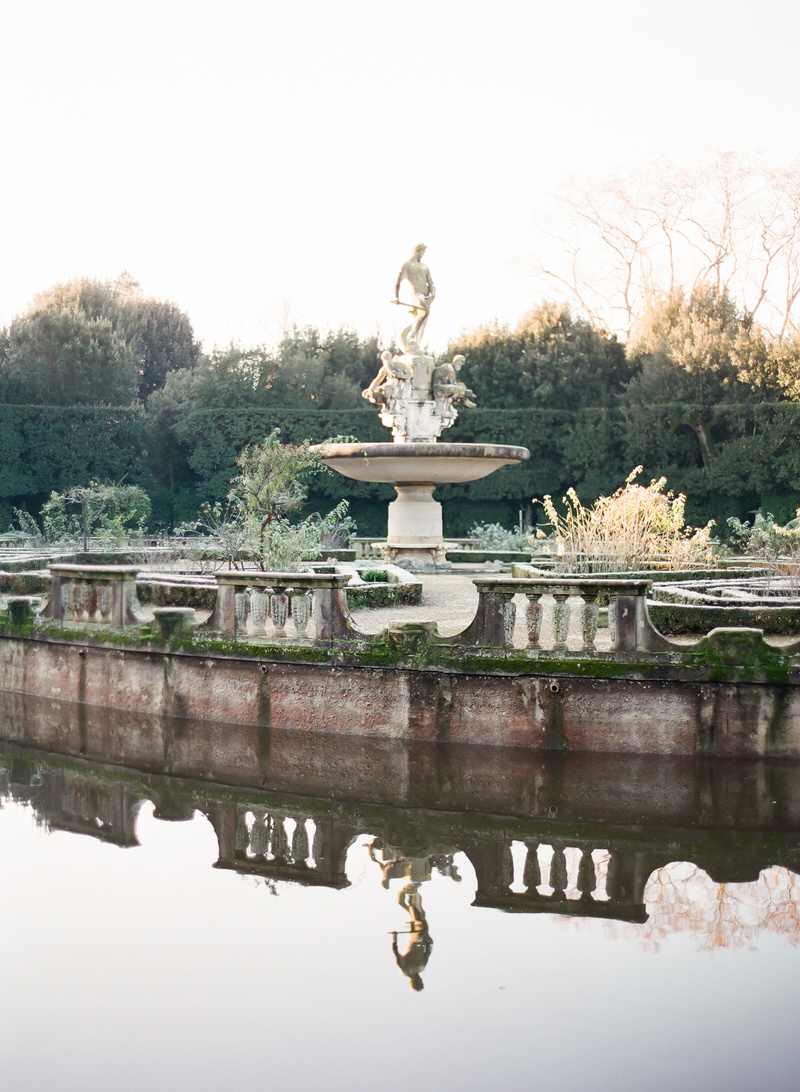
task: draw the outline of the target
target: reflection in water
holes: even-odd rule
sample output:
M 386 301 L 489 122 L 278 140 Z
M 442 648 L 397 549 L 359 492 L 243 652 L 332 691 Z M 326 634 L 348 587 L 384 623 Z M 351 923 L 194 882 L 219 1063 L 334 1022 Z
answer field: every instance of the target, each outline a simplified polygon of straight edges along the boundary
M 348 886 L 347 852 L 368 829 L 382 831 L 367 843 L 367 853 L 386 890 L 391 886 L 408 924 L 391 932 L 393 957 L 415 991 L 420 991 L 434 944 L 422 900 L 433 871 L 457 883 L 462 879 L 453 857 L 463 852 L 476 872 L 475 906 L 527 913 L 543 913 L 639 924 L 642 944 L 655 951 L 670 932 L 692 933 L 702 949 L 753 946 L 761 932 L 777 933 L 795 946 L 800 939 L 800 843 L 795 768 L 758 763 L 651 765 L 634 760 L 639 786 L 632 811 L 639 822 L 620 822 L 628 805 L 618 799 L 609 823 L 594 815 L 599 778 L 583 780 L 580 760 L 571 781 L 568 761 L 536 758 L 540 794 L 548 778 L 558 783 L 558 804 L 547 804 L 547 819 L 528 813 L 512 800 L 518 814 L 497 817 L 498 797 L 490 791 L 483 811 L 480 794 L 473 793 L 468 812 L 434 810 L 417 785 L 418 807 L 412 812 L 386 804 L 307 796 L 244 788 L 216 791 L 213 786 L 157 773 L 137 773 L 8 744 L 0 752 L 6 798 L 31 804 L 38 822 L 53 830 L 80 832 L 122 846 L 136 845 L 135 816 L 145 798 L 153 801 L 156 817 L 174 822 L 191 818 L 197 809 L 211 822 L 219 850 L 215 867 L 259 876 L 273 887 L 283 881 L 340 889 Z M 659 800 L 645 813 L 647 786 L 652 778 L 659 780 Z M 672 773 L 671 807 L 664 814 L 665 776 Z M 602 756 L 593 756 L 594 774 L 609 766 Z M 456 755 L 468 772 L 472 755 Z M 285 740 L 287 761 L 296 758 Z M 620 935 L 619 926 L 609 927 L 609 935 Z
M 755 946 L 760 933 L 777 933 L 795 947 L 800 943 L 800 887 L 797 874 L 782 867 L 770 867 L 761 872 L 755 882 L 734 884 L 714 882 L 703 869 L 689 862 L 673 862 L 656 870 L 647 883 L 644 895 L 649 917 L 641 933 L 642 943 L 656 951 L 670 933 L 685 932 L 693 935 L 702 951 L 720 948 L 734 949 Z
M 531 1081 L 567 1092 L 585 1088 L 651 1088 L 795 1088 L 794 1025 L 800 1001 L 800 779 L 791 763 L 558 755 L 312 738 L 273 731 L 248 750 L 230 725 L 196 737 L 191 726 L 10 700 L 0 753 L 0 870 L 3 874 L 4 1078 L 10 1088 L 192 1088 L 197 1092 L 274 1083 L 285 1089 L 405 1090 L 412 1055 L 416 1083 L 431 1088 L 527 1087 Z
M 398 904 L 409 916 L 409 926 L 404 930 L 392 930 L 392 948 L 398 967 L 408 978 L 412 989 L 418 991 L 424 988 L 421 975 L 429 960 L 433 944 L 422 904 L 421 885 L 430 880 L 434 868 L 443 876 L 460 883 L 461 877 L 450 853 L 443 853 L 432 856 L 406 858 L 398 851 L 384 845 L 379 838 L 368 843 L 368 852 L 371 861 L 379 866 L 382 874 L 382 886 L 388 889 L 392 880 L 400 880 L 402 884 L 397 896 Z M 398 936 L 403 936 L 403 940 L 398 943 Z

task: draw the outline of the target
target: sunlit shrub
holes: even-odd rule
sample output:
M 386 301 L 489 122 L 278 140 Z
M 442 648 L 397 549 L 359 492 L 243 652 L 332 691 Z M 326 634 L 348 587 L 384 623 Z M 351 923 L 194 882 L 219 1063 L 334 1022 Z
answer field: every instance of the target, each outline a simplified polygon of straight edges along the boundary
M 629 474 L 624 486 L 609 497 L 600 496 L 591 507 L 584 507 L 573 488 L 563 499 L 566 510 L 562 516 L 548 494 L 542 502 L 554 532 L 556 564 L 561 571 L 578 572 L 617 572 L 646 568 L 684 568 L 711 561 L 714 543 L 711 534 L 713 521 L 700 530 L 685 526 L 685 496 L 665 491 L 666 478 L 654 480 L 647 486 L 634 484 L 643 467 L 637 467 Z

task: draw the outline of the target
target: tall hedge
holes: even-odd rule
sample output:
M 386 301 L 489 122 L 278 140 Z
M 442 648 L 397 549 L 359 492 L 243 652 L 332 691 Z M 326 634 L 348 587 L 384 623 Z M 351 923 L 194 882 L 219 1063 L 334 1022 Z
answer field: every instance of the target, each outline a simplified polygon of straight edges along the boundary
M 138 407 L 61 407 L 0 404 L 0 498 L 11 498 L 20 501 L 27 497 L 42 497 L 51 491 L 86 483 L 91 479 L 120 481 L 124 476 L 130 483 L 141 483 L 145 476 L 143 430 L 144 414 Z

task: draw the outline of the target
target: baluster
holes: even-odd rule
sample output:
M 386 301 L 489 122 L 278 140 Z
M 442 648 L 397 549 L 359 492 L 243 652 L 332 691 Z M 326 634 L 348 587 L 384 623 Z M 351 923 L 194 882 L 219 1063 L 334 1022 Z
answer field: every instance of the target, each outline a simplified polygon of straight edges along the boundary
M 234 613 L 235 617 L 234 628 L 235 632 L 244 630 L 249 609 L 249 597 L 245 588 L 235 592 L 234 599 Z
M 285 829 L 283 823 L 283 816 L 272 815 L 270 827 L 271 839 L 270 849 L 274 858 L 283 860 L 285 861 L 288 855 L 289 848 Z
M 542 882 L 541 871 L 537 852 L 538 848 L 538 843 L 526 843 L 528 850 L 523 873 L 523 882 L 527 888 L 528 893 L 534 892 Z
M 285 587 L 275 586 L 270 599 L 270 612 L 272 621 L 275 628 L 274 637 L 286 637 L 285 627 L 288 614 L 289 600 Z
M 254 822 L 250 832 L 249 844 L 251 852 L 255 856 L 262 856 L 266 853 L 268 845 L 268 836 L 266 826 L 266 815 L 254 816 Z
M 246 813 L 240 813 L 236 816 L 234 832 L 234 850 L 239 853 L 243 853 L 247 848 L 249 841 L 249 833 L 246 823 Z
M 93 581 L 86 584 L 86 608 L 89 622 L 95 621 L 98 608 L 99 592 L 97 583 Z
M 250 614 L 253 626 L 253 633 L 256 635 L 264 635 L 265 629 L 269 599 L 269 593 L 262 589 L 253 587 L 251 592 L 250 601 Z
M 76 594 L 77 590 L 73 580 L 67 578 L 62 580 L 61 590 L 62 604 L 62 620 L 76 620 Z
M 567 601 L 570 593 L 567 589 L 555 588 L 552 591 L 555 601 L 553 621 L 554 637 L 553 651 L 567 650 L 566 640 L 568 635 L 570 606 Z
M 527 603 L 526 618 L 529 648 L 539 648 L 543 617 L 543 611 L 541 595 L 539 591 L 526 592 Z
M 309 855 L 309 850 L 307 832 L 303 820 L 298 817 L 292 836 L 290 853 L 293 861 L 297 864 L 302 864 Z
M 70 580 L 70 612 L 69 616 L 70 620 L 77 621 L 82 620 L 83 608 L 83 584 L 75 580 Z
M 582 596 L 584 603 L 581 624 L 582 641 L 583 641 L 582 651 L 596 651 L 596 638 L 598 626 L 599 610 L 598 598 L 599 592 L 583 589 Z
M 312 604 L 312 598 L 309 592 L 298 589 L 293 593 L 291 601 L 291 608 L 292 616 L 296 631 L 298 636 L 305 637 L 308 623 L 311 614 Z
M 549 881 L 550 885 L 554 890 L 553 898 L 559 900 L 564 900 L 568 880 L 567 865 L 563 847 L 553 845 L 553 855 L 550 866 L 550 874 Z
M 583 849 L 578 871 L 577 886 L 583 900 L 590 899 L 596 885 L 596 880 L 595 863 L 592 857 L 590 850 Z
M 516 605 L 514 601 L 513 595 L 504 598 L 503 607 L 503 620 L 504 646 L 509 648 L 513 643 L 513 635 L 516 616 Z

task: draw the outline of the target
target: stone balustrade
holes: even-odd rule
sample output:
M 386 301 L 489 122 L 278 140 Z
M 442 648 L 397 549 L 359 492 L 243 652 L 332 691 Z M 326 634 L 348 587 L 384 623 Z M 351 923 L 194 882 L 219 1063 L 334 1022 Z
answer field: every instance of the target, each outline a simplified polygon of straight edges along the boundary
M 56 621 L 69 622 L 97 622 L 107 625 L 122 627 L 141 624 L 145 619 L 141 612 L 136 595 L 136 578 L 140 570 L 136 565 L 85 565 L 64 563 L 50 565 L 51 593 L 43 615 Z
M 452 636 L 440 636 L 435 621 L 394 624 L 380 634 L 363 631 L 350 617 L 345 593 L 350 573 L 227 571 L 216 573 L 217 595 L 210 619 L 197 629 L 236 639 L 274 641 L 334 648 L 353 644 L 365 649 L 388 642 L 411 656 L 418 656 L 424 646 L 430 649 L 454 647 L 499 650 L 515 649 L 514 631 L 520 599 L 525 605 L 526 639 L 516 645 L 518 653 L 534 658 L 541 655 L 598 656 L 686 652 L 688 646 L 668 640 L 654 628 L 648 613 L 647 598 L 650 580 L 594 577 L 534 577 L 487 576 L 473 579 L 478 599 L 474 618 L 464 630 Z M 148 621 L 138 605 L 136 590 L 137 565 L 83 565 L 63 563 L 51 565 L 52 591 L 41 615 L 59 622 L 94 623 L 116 627 L 140 625 Z M 185 607 L 153 608 L 154 622 L 164 639 L 191 637 L 196 621 L 193 609 Z M 757 629 L 730 630 L 727 641 L 746 639 L 760 645 L 761 635 Z M 598 625 L 602 608 L 607 610 L 608 636 L 598 648 Z M 6 612 L 22 618 L 23 604 L 11 596 Z M 788 655 L 800 654 L 800 641 L 785 648 Z M 30 622 L 35 609 L 26 602 L 24 613 Z
M 553 637 L 552 652 L 567 651 L 567 637 L 574 617 L 580 636 L 580 645 L 575 651 L 585 654 L 595 652 L 600 606 L 607 606 L 612 650 L 620 652 L 657 652 L 675 647 L 655 629 L 649 619 L 646 598 L 651 581 L 602 578 L 521 578 L 487 577 L 473 580 L 479 596 L 475 619 L 463 632 L 450 639 L 451 643 L 499 648 L 512 648 L 516 611 L 515 595 L 522 594 L 527 598 L 527 648 L 540 651 L 544 624 L 549 613 Z
M 345 587 L 350 578 L 349 574 L 286 573 L 270 572 L 228 571 L 215 574 L 218 588 L 215 608 L 207 625 L 208 629 L 235 637 L 267 635 L 278 639 L 291 638 L 302 641 L 311 639 L 308 632 L 309 623 L 313 621 L 314 642 L 318 644 L 362 634 L 350 620 L 347 610 Z M 287 625 L 290 621 L 292 631 L 287 633 Z

